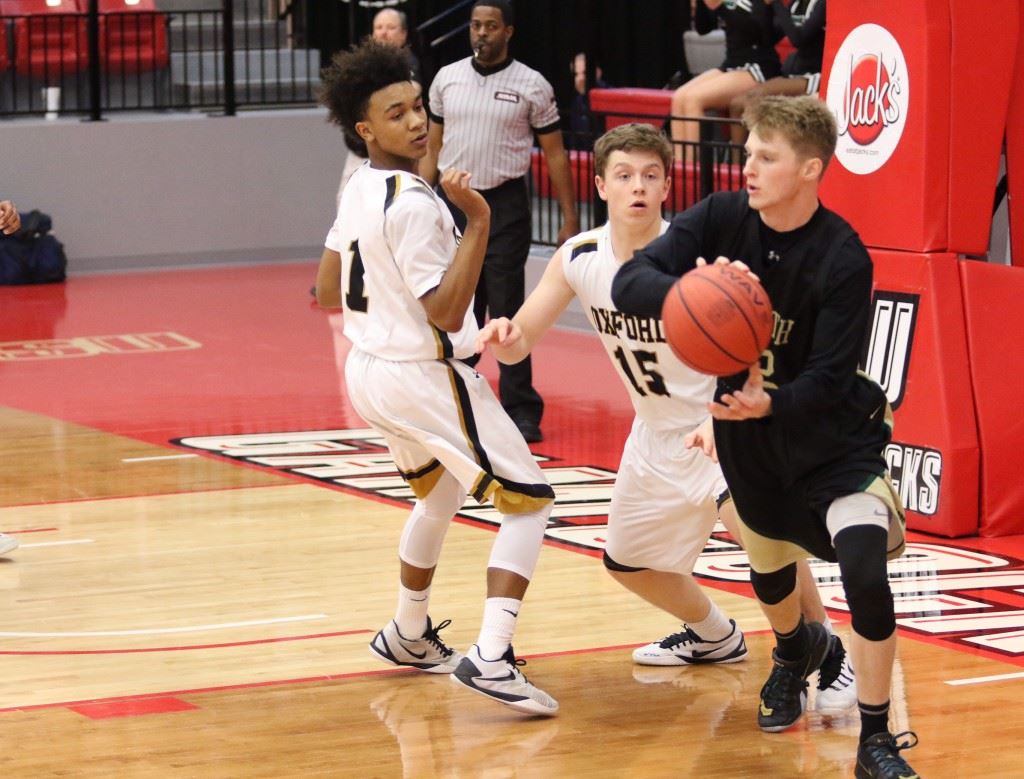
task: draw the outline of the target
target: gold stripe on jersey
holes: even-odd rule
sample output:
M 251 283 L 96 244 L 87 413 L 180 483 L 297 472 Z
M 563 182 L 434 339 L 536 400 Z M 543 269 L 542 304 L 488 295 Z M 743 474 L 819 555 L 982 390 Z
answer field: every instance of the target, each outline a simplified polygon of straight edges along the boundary
M 538 511 L 555 499 L 553 489 L 547 484 L 521 484 L 499 479 L 482 471 L 474 483 L 470 493 L 480 504 L 489 500 L 501 514 L 517 514 Z
M 444 468 L 438 460 L 434 458 L 424 466 L 413 471 L 406 472 L 399 469 L 400 474 L 412 490 L 417 499 L 423 499 L 427 497 L 445 472 Z
M 448 333 L 440 329 L 433 325 L 430 326 L 434 336 L 437 349 L 437 360 L 445 360 L 454 356 L 454 351 L 452 343 Z
M 570 256 L 570 263 L 580 255 L 586 253 L 598 251 L 598 243 L 596 239 L 582 242 L 573 247 Z
M 549 484 L 524 484 L 501 478 L 493 475 L 493 468 L 480 439 L 467 388 L 462 378 L 452 366 L 447 364 L 449 376 L 462 430 L 469 449 L 480 466 L 481 471 L 469 492 L 478 502 L 485 503 L 489 498 L 497 510 L 503 514 L 520 513 L 538 510 L 554 499 L 554 493 Z

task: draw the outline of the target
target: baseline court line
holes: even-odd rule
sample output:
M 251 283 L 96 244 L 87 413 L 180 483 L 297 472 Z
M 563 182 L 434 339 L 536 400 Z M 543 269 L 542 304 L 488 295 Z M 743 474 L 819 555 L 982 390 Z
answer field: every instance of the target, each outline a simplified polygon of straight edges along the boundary
M 121 458 L 123 463 L 141 462 L 165 460 L 183 459 L 192 458 L 197 458 L 199 454 L 175 454 L 177 455 L 154 456 L 127 458 Z
M 944 683 L 951 686 L 961 686 L 975 684 L 979 684 L 991 682 L 1024 678 L 1024 672 L 1011 673 L 980 677 L 951 680 L 948 680 Z
M 267 625 L 321 619 L 325 619 L 327 614 L 309 614 L 290 617 L 286 617 L 263 620 L 258 620 L 167 628 L 103 631 L 61 632 L 0 632 L 0 637 L 50 638 L 79 637 L 140 636 L 148 635 L 171 634 Z

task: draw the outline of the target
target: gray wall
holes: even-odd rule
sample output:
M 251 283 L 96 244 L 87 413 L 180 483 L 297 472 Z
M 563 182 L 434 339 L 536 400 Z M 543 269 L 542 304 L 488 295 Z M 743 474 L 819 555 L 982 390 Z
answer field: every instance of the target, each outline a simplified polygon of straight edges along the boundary
M 96 124 L 75 119 L 1 121 L 2 155 L 0 197 L 14 200 L 22 212 L 36 207 L 54 217 L 54 233 L 66 246 L 70 273 L 200 263 L 318 259 L 334 214 L 334 200 L 346 151 L 340 131 L 328 124 L 322 108 L 244 113 L 234 117 L 181 114 L 117 116 Z

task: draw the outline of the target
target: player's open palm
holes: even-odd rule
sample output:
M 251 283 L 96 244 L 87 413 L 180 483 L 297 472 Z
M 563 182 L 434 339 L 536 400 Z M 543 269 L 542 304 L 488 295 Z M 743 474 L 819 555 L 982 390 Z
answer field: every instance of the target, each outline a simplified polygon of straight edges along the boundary
M 487 218 L 490 214 L 490 207 L 479 192 L 470 187 L 471 176 L 469 172 L 452 168 L 447 170 L 442 174 L 440 183 L 451 203 L 461 210 L 466 216 L 468 220 Z
M 510 346 L 519 340 L 522 335 L 520 328 L 508 318 L 500 317 L 491 320 L 481 328 L 475 342 L 475 349 L 476 353 L 482 353 L 488 344 L 502 346 Z

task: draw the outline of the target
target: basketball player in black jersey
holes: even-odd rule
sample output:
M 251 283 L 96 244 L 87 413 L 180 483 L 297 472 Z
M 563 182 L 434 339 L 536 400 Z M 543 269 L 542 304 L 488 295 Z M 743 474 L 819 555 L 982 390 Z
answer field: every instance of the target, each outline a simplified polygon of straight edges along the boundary
M 676 217 L 667 232 L 621 266 L 613 283 L 612 300 L 622 312 L 655 316 L 675 280 L 708 257 L 747 268 L 760 278 L 772 301 L 776 327 L 759 364 L 735 376 L 721 378 L 709 409 L 715 419 L 713 443 L 691 438 L 693 445 L 714 445 L 741 519 L 741 533 L 750 561 L 752 586 L 776 635 L 773 670 L 762 689 L 757 723 L 766 731 L 782 731 L 800 720 L 806 702 L 807 676 L 819 665 L 828 645 L 823 626 L 801 619 L 796 594 L 795 560 L 810 555 L 838 563 L 853 623 L 852 655 L 858 679 L 861 728 L 856 777 L 906 779 L 917 776 L 899 754 L 917 741 L 912 733 L 892 735 L 888 727 L 889 694 L 897 630 L 885 561 L 903 552 L 904 510 L 891 485 L 882 451 L 891 436 L 891 414 L 882 389 L 858 370 L 860 352 L 870 321 L 872 262 L 857 234 L 842 218 L 819 204 L 817 187 L 837 143 L 834 117 L 822 101 L 806 97 L 767 97 L 750 107 L 744 117 L 748 130 L 745 191 L 716 193 Z

